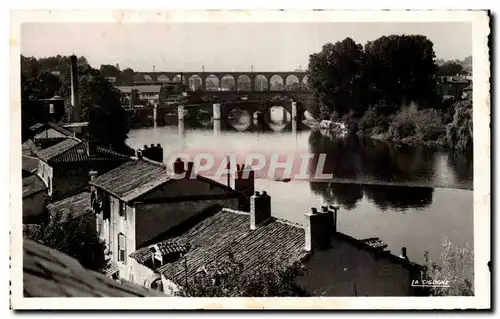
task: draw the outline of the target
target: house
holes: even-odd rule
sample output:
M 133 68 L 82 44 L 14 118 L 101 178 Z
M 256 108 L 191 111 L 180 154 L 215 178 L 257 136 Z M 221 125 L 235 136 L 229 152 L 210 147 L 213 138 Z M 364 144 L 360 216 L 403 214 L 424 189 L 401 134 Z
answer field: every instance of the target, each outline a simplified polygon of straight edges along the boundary
M 22 143 L 22 155 L 34 156 L 37 151 L 50 147 L 66 139 L 75 136 L 72 132 L 60 126 L 53 123 L 37 123 L 29 128 L 29 134 L 26 134 L 27 139 Z
M 133 270 L 134 265 L 129 254 L 140 248 L 158 240 L 166 232 L 181 224 L 203 210 L 216 204 L 236 208 L 243 202 L 248 200 L 244 194 L 245 190 L 253 188 L 253 177 L 246 182 L 238 182 L 236 190 L 212 180 L 195 174 L 190 178 L 193 168 L 193 162 L 187 165 L 179 159 L 173 164 L 173 171 L 164 164 L 142 157 L 139 152 L 139 158 L 135 160 L 124 164 L 96 178 L 90 182 L 93 193 L 93 199 L 92 206 L 96 214 L 98 231 L 105 242 L 111 258 L 111 263 L 115 264 L 121 278 L 133 281 L 142 276 Z M 176 178 L 180 173 L 185 173 L 186 178 Z
M 24 155 L 22 155 L 22 176 L 23 178 L 31 175 L 36 173 L 38 166 L 39 159 L 35 157 Z
M 48 198 L 48 188 L 45 182 L 35 173 L 31 173 L 27 176 L 23 177 L 22 182 L 22 198 L 23 202 L 22 206 L 23 216 L 23 224 L 38 224 L 46 221 L 48 216 L 46 216 L 45 206 Z
M 153 105 L 158 106 L 159 104 L 159 100 L 161 85 L 136 85 L 132 86 L 117 86 L 117 87 L 121 94 L 124 103 L 130 102 L 131 95 L 133 90 L 136 90 L 138 94 L 138 99 L 141 100 L 146 101 Z
M 438 91 L 441 96 L 453 96 L 455 100 L 461 99 L 462 94 L 462 90 L 466 88 L 472 84 L 472 80 L 466 77 L 460 76 L 445 76 L 439 78 L 438 83 Z
M 61 199 L 81 191 L 87 187 L 91 177 L 91 173 L 95 175 L 103 174 L 129 160 L 129 157 L 101 147 L 90 141 L 83 141 L 73 137 L 70 137 L 48 148 L 35 150 L 34 153 L 40 159 L 37 173 L 45 182 L 48 186 L 49 194 L 54 200 Z
M 208 212 L 174 231 L 165 239 L 140 248 L 129 256 L 134 259 L 135 272 L 144 276 L 135 278 L 137 284 L 154 282 L 157 287 L 170 296 L 193 282 L 199 274 L 211 276 L 214 282 L 220 281 L 234 263 L 244 264 L 243 271 L 256 271 L 268 262 L 279 262 L 285 266 L 301 262 L 307 269 L 307 273 L 297 279 L 297 283 L 314 296 L 410 296 L 415 293 L 411 286 L 412 279 L 418 278 L 422 267 L 383 250 L 385 246 L 374 240 L 358 240 L 336 231 L 336 207 L 322 207 L 321 211 L 314 209 L 305 215 L 304 226 L 294 224 L 271 216 L 271 197 L 265 193 L 256 192 L 251 198 L 251 209 L 249 213 L 226 208 Z
M 123 281 L 119 282 L 112 279 L 103 274 L 86 269 L 76 260 L 56 250 L 24 238 L 23 243 L 23 289 L 24 297 L 156 297 L 160 297 L 165 295 L 156 291 Z

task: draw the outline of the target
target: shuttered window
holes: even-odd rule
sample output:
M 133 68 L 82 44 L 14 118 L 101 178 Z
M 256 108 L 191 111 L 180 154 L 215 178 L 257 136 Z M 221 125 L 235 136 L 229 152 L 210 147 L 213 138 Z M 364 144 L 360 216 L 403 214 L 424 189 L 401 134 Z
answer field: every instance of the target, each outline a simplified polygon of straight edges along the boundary
M 119 233 L 118 236 L 118 261 L 121 262 L 126 263 L 126 239 L 124 235 L 125 234 Z

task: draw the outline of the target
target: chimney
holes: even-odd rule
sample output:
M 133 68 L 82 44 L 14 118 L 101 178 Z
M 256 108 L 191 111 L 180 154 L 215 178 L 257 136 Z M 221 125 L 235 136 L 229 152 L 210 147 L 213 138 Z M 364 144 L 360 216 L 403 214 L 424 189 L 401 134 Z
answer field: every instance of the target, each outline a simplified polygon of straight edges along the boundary
M 189 162 L 187 163 L 186 178 L 191 179 L 191 178 L 195 178 L 194 176 L 192 177 L 191 175 L 193 172 L 194 166 L 194 162 Z
M 174 163 L 173 162 L 174 172 L 176 174 L 183 174 L 185 171 L 185 165 L 183 161 L 179 158 L 178 157 Z
M 249 197 L 255 192 L 255 174 L 253 170 L 250 166 L 246 166 L 246 168 L 244 164 L 242 165 L 237 165 L 237 166 L 234 178 L 234 189 L 239 192 L 243 193 Z
M 90 140 L 86 141 L 86 146 L 87 154 L 88 156 L 92 156 L 96 155 L 97 151 L 97 144 L 93 141 Z
M 337 227 L 337 213 L 339 209 L 339 206 L 337 205 L 331 205 L 328 207 L 331 212 L 332 212 L 332 216 L 330 225 L 333 225 L 333 234 L 336 234 L 338 230 Z
M 137 158 L 142 159 L 143 155 L 141 150 L 139 150 L 141 149 L 137 150 Z
M 79 101 L 78 82 L 77 59 L 76 55 L 70 55 L 70 67 L 71 89 L 71 98 L 72 110 L 71 114 L 73 123 L 80 122 L 81 111 Z
M 329 210 L 327 206 L 323 206 L 319 212 L 316 208 L 311 208 L 311 212 L 305 214 L 306 218 L 305 225 L 305 250 L 308 251 L 319 250 L 327 248 L 330 246 L 330 239 L 332 234 L 333 228 L 333 211 Z
M 90 179 L 91 181 L 94 180 L 98 173 L 98 172 L 94 170 L 90 170 L 89 173 Z
M 250 198 L 250 229 L 254 230 L 260 225 L 266 221 L 271 217 L 271 199 L 269 195 L 265 191 L 261 194 L 257 190 Z

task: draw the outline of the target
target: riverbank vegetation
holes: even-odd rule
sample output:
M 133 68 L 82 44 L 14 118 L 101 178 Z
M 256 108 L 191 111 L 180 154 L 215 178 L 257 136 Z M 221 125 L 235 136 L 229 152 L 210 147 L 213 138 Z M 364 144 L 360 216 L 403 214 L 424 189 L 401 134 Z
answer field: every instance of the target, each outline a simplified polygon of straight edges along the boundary
M 474 271 L 474 259 L 473 252 L 468 246 L 461 248 L 455 245 L 446 238 L 444 238 L 442 244 L 442 250 L 439 261 L 431 261 L 426 253 L 426 266 L 425 279 L 434 283 L 439 283 L 446 287 L 441 287 L 438 285 L 429 289 L 430 294 L 434 296 L 474 296 L 474 287 L 473 283 Z
M 345 122 L 348 126 L 350 132 L 363 136 L 389 140 L 403 144 L 449 147 L 468 152 L 472 151 L 472 99 L 455 101 L 443 100 L 437 93 L 437 75 L 461 70 L 453 65 L 445 64 L 440 67 L 436 64 L 433 43 L 422 35 L 393 35 L 382 37 L 363 46 L 348 38 L 334 44 L 330 43 L 324 45 L 321 52 L 310 55 L 308 73 L 308 83 L 313 95 L 312 115 L 319 120 L 327 119 Z
M 132 155 L 134 150 L 125 144 L 129 130 L 126 112 L 121 105 L 120 94 L 117 88 L 102 75 L 100 70 L 92 68 L 84 57 L 80 57 L 77 61 L 79 99 L 81 107 L 80 121 L 89 122 L 88 127 L 89 138 L 101 145 L 127 155 Z M 69 123 L 71 116 L 71 99 L 70 61 L 68 56 L 62 56 L 58 56 L 39 59 L 21 56 L 21 87 L 22 101 L 42 99 L 49 99 L 55 96 L 59 96 L 65 99 L 66 115 L 63 121 Z

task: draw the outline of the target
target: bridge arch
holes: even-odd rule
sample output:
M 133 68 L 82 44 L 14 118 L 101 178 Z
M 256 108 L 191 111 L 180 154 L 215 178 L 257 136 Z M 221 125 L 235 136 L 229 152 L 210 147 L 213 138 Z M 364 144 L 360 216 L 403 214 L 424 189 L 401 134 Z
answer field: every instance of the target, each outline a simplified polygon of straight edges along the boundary
M 161 75 L 157 77 L 157 81 L 165 82 L 169 82 L 171 80 L 167 77 L 169 76 L 163 75 Z
M 295 75 L 289 75 L 286 79 L 286 87 L 285 85 L 286 91 L 299 91 L 301 88 L 301 86 L 299 78 Z
M 251 91 L 252 89 L 252 83 L 250 77 L 247 75 L 240 75 L 237 80 L 237 90 L 240 91 Z
M 145 79 L 144 75 L 140 74 L 135 74 L 133 77 L 133 81 L 136 82 L 146 81 L 145 80 Z
M 145 81 L 152 81 L 153 79 L 151 76 L 146 74 L 146 75 L 143 76 Z
M 284 84 L 283 79 L 281 76 L 277 75 L 273 75 L 270 79 L 270 90 L 273 91 L 283 91 L 284 89 Z
M 254 80 L 254 90 L 257 91 L 266 91 L 269 89 L 268 80 L 264 75 L 260 74 L 256 76 Z
M 173 76 L 172 82 L 177 83 L 185 83 L 185 76 L 183 75 L 182 74 L 182 78 L 180 74 L 179 74 L 174 77 Z
M 194 92 L 199 91 L 203 89 L 203 82 L 202 78 L 198 75 L 192 75 L 189 79 L 189 88 Z
M 226 75 L 225 75 L 221 78 L 221 82 L 220 86 L 223 92 L 224 91 L 235 91 L 235 86 L 236 88 L 234 76 L 228 74 Z
M 220 87 L 220 83 L 219 78 L 215 75 L 212 74 L 208 76 L 207 77 L 205 80 L 205 90 L 208 91 L 218 91 Z

